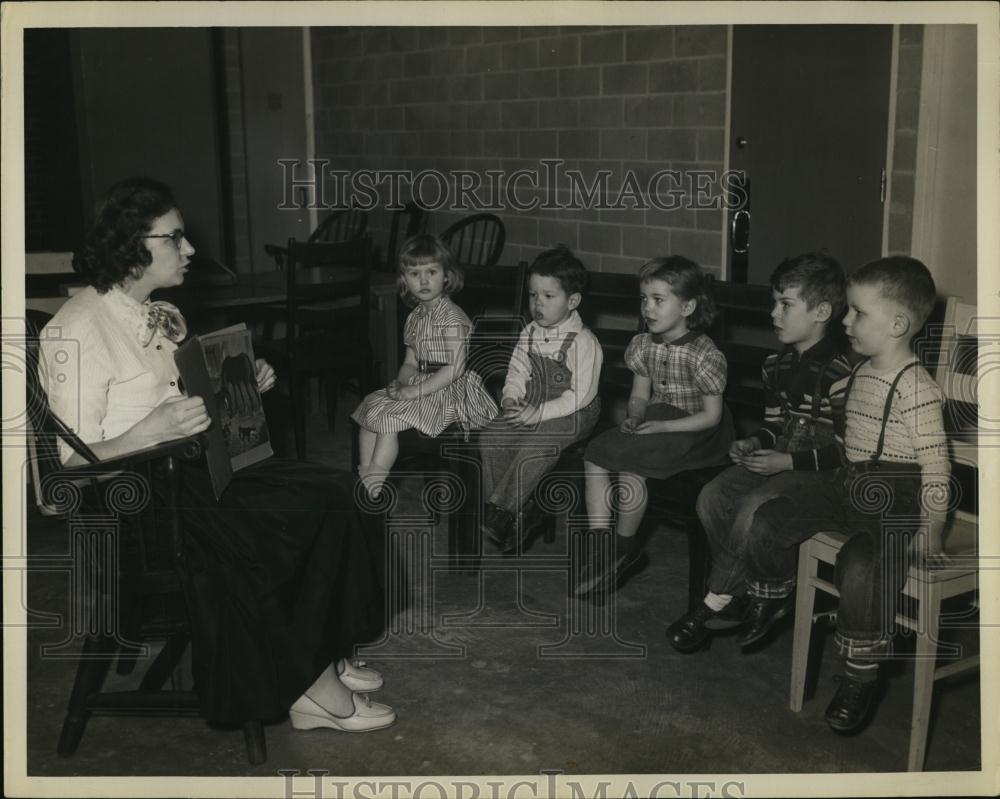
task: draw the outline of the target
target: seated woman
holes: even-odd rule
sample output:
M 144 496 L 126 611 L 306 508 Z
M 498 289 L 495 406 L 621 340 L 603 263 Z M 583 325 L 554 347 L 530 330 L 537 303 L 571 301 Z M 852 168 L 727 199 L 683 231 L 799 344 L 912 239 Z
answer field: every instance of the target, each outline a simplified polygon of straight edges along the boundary
M 383 683 L 379 673 L 347 659 L 354 645 L 379 635 L 383 622 L 379 564 L 376 557 L 382 532 L 378 517 L 355 508 L 353 476 L 306 463 L 272 458 L 237 472 L 218 503 L 214 498 L 208 473 L 201 464 L 184 465 L 182 514 L 186 533 L 195 684 L 205 716 L 221 724 L 289 716 L 296 729 L 324 727 L 353 732 L 384 728 L 395 722 L 394 710 L 367 697 Z M 52 410 L 103 459 L 204 431 L 211 423 L 202 399 L 182 394 L 173 355 L 187 328 L 174 305 L 148 301 L 152 291 L 182 283 L 194 249 L 184 236 L 183 220 L 167 185 L 136 177 L 110 189 L 72 265 L 90 285 L 65 303 L 46 328 L 41 345 L 42 373 Z M 272 387 L 276 378 L 270 366 L 258 359 L 255 374 L 261 391 Z M 66 359 L 64 341 L 78 341 L 78 356 Z M 80 461 L 68 448 L 61 454 L 65 462 Z

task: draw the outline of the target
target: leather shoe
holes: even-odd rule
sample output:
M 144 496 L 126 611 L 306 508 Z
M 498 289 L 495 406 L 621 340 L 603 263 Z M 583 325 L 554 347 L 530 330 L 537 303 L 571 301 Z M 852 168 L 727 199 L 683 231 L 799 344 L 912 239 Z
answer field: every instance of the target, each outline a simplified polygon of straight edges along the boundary
M 715 613 L 705 621 L 705 628 L 714 631 L 724 631 L 740 626 L 746 619 L 751 603 L 751 597 L 747 594 L 733 597 L 730 601 L 722 610 Z
M 366 732 L 386 728 L 395 722 L 396 716 L 391 707 L 371 700 L 364 694 L 352 694 L 355 709 L 352 715 L 344 717 L 334 715 L 305 695 L 296 700 L 289 712 L 289 718 L 294 729 L 301 730 L 320 728 L 328 728 L 348 732 Z
M 776 623 L 789 614 L 794 606 L 794 596 L 779 598 L 766 598 L 753 597 L 746 620 L 740 630 L 737 640 L 738 646 L 745 647 L 758 641 L 767 636 Z
M 643 570 L 649 564 L 649 556 L 644 550 L 636 549 L 619 555 L 601 568 L 599 564 L 591 562 L 583 570 L 580 577 L 572 592 L 577 598 L 592 598 L 600 601 L 607 595 L 616 591 L 633 575 Z
M 481 532 L 498 547 L 502 554 L 512 554 L 516 549 L 516 541 L 513 534 L 514 516 L 510 512 L 491 503 L 487 503 L 484 510 L 484 518 L 481 524 Z
M 699 602 L 697 606 L 669 625 L 666 632 L 669 643 L 677 651 L 683 653 L 692 653 L 702 648 L 711 637 L 711 632 L 706 626 L 707 621 L 718 614 L 710 608 L 703 602 Z
M 861 731 L 872 717 L 872 712 L 876 706 L 880 693 L 881 681 L 877 679 L 863 682 L 840 673 L 833 678 L 840 683 L 837 691 L 825 712 L 825 720 L 834 731 L 844 735 L 851 735 Z
M 360 660 L 354 661 L 345 658 L 337 662 L 337 676 L 341 683 L 352 691 L 360 693 L 375 692 L 383 687 L 383 678 L 379 672 L 366 666 L 365 662 Z

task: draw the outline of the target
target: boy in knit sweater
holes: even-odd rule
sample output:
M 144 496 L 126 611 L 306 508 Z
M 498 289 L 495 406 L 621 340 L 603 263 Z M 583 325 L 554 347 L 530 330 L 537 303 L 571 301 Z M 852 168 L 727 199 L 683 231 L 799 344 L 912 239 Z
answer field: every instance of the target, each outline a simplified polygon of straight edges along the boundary
M 847 292 L 848 310 L 844 323 L 852 348 L 867 359 L 856 366 L 845 382 L 844 446 L 847 463 L 824 482 L 764 503 L 756 512 L 747 549 L 748 590 L 753 599 L 739 642 L 745 646 L 764 637 L 793 588 L 798 544 L 820 530 L 838 529 L 852 535 L 838 555 L 834 580 L 840 592 L 835 642 L 845 661 L 837 692 L 826 711 L 827 724 L 844 735 L 859 731 L 870 718 L 879 694 L 878 660 L 887 654 L 897 598 L 906 580 L 913 548 L 935 555 L 941 552 L 945 509 L 948 505 L 950 467 L 942 416 L 943 393 L 912 353 L 911 341 L 931 313 L 936 297 L 934 281 L 923 262 L 897 255 L 869 263 L 850 276 Z M 924 546 L 913 546 L 925 537 Z

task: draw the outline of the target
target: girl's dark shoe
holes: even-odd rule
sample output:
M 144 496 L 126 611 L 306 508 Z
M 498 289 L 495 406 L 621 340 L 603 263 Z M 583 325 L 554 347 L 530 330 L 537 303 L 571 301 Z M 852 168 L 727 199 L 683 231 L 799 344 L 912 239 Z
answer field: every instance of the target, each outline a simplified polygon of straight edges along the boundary
M 766 598 L 753 597 L 746 619 L 737 638 L 738 645 L 742 647 L 748 646 L 764 638 L 772 629 L 776 623 L 788 615 L 794 607 L 794 596 L 780 598 Z
M 676 651 L 687 654 L 700 650 L 710 640 L 712 633 L 705 624 L 718 614 L 710 608 L 703 602 L 699 602 L 697 606 L 668 626 L 666 633 L 669 643 Z
M 879 698 L 881 685 L 880 679 L 860 681 L 839 673 L 833 678 L 840 683 L 837 691 L 825 712 L 825 720 L 833 730 L 843 735 L 852 735 L 861 731 L 871 719 Z
M 509 554 L 515 551 L 516 545 L 513 534 L 514 518 L 513 514 L 491 503 L 487 503 L 484 509 L 484 516 L 481 526 L 482 533 L 494 543 L 503 554 Z
M 601 568 L 597 564 L 592 562 L 585 568 L 572 592 L 577 598 L 590 598 L 596 601 L 602 601 L 607 595 L 616 591 L 632 576 L 643 570 L 649 564 L 649 556 L 644 550 L 636 549 L 629 552 L 622 553 Z

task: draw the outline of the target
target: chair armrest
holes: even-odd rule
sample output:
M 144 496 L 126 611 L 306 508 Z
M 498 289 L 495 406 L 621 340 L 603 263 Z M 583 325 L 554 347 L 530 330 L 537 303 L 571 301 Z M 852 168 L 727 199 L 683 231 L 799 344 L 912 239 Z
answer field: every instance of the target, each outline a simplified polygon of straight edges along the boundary
M 87 463 L 62 468 L 62 472 L 67 476 L 71 476 L 75 473 L 86 473 L 89 477 L 97 472 L 116 472 L 128 467 L 167 457 L 174 457 L 188 461 L 197 459 L 204 450 L 203 436 L 201 434 L 162 443 L 158 445 L 94 463 Z

